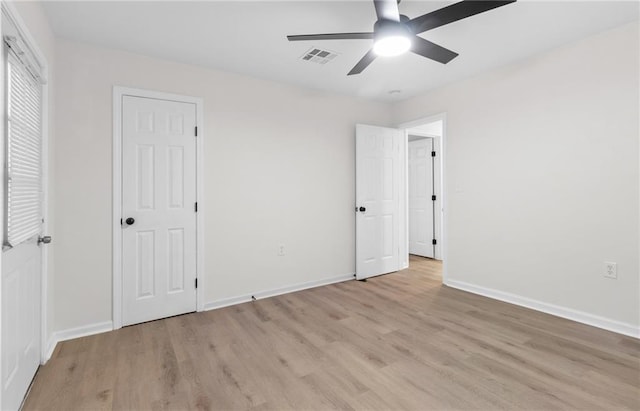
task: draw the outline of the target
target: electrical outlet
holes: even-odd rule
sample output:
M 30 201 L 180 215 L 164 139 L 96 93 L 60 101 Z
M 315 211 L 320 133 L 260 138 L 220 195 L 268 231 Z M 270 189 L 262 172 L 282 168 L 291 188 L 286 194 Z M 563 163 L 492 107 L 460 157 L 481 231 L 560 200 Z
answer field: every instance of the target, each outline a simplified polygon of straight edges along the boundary
M 604 277 L 613 279 L 617 279 L 617 263 L 613 262 L 604 262 Z
M 278 247 L 278 256 L 284 256 L 285 254 L 285 246 L 283 244 L 279 244 Z

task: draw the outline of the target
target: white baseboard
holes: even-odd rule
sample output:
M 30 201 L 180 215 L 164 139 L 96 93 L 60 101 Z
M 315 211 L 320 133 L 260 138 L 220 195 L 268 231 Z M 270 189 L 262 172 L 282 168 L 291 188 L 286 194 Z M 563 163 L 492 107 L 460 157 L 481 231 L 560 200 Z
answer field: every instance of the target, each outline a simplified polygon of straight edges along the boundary
M 296 284 L 291 286 L 283 287 L 275 289 L 260 291 L 251 294 L 218 300 L 204 304 L 205 311 L 251 301 L 253 297 L 260 299 L 302 290 L 330 284 L 352 280 L 355 278 L 353 273 L 335 277 L 319 280 Z M 113 321 L 106 321 L 100 323 L 54 332 L 47 343 L 46 360 L 50 359 L 55 349 L 57 343 L 68 340 L 101 333 L 113 330 Z
M 55 338 L 55 334 L 51 335 L 47 342 L 47 345 L 45 355 L 45 362 L 49 360 L 51 357 L 56 347 L 58 341 Z
M 47 344 L 47 353 L 46 360 L 48 361 L 53 353 L 57 344 L 57 343 L 68 340 L 101 333 L 113 330 L 113 321 L 104 321 L 106 322 L 97 323 L 79 327 L 54 332 Z
M 215 309 L 222 308 L 251 301 L 252 301 L 251 295 L 244 295 L 242 296 L 232 297 L 213 301 L 205 303 L 203 311 L 207 311 Z
M 536 300 L 510 293 L 483 287 L 460 281 L 454 280 L 447 280 L 444 284 L 450 287 L 524 307 L 592 326 L 636 338 L 640 338 L 640 327 L 580 311 Z
M 204 308 L 205 311 L 221 308 L 246 302 L 252 301 L 254 296 L 257 299 L 261 299 L 284 294 L 336 283 L 352 280 L 355 278 L 354 273 L 344 275 L 292 285 L 274 289 L 254 292 L 255 293 L 223 299 L 205 303 Z

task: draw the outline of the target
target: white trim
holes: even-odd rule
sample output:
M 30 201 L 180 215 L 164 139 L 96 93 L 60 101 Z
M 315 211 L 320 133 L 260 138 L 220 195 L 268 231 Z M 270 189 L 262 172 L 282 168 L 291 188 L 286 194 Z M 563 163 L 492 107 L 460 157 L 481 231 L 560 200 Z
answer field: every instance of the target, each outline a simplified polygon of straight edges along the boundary
M 441 238 L 442 279 L 445 284 L 448 278 L 448 242 L 447 236 L 448 230 L 447 217 L 448 203 L 447 199 L 446 182 L 447 175 L 446 170 L 446 154 L 448 134 L 447 129 L 447 112 L 421 118 L 411 121 L 399 124 L 397 127 L 401 129 L 405 129 L 405 133 L 408 142 L 408 134 L 407 129 L 414 128 L 421 125 L 438 121 L 442 121 L 442 135 L 440 138 L 440 149 L 441 157 L 440 161 L 441 179 L 440 185 L 441 193 L 441 205 L 442 211 L 440 215 L 442 223 Z M 407 244 L 407 253 L 408 251 L 408 234 L 405 239 Z
M 7 13 L 13 22 L 19 34 L 25 42 L 26 46 L 28 46 L 31 52 L 45 75 L 48 75 L 48 63 L 44 55 L 38 46 L 34 38 L 30 33 L 22 18 L 12 2 L 2 0 L 2 7 Z
M 55 335 L 51 334 L 53 335 L 48 339 L 46 348 L 45 353 L 45 362 L 49 360 L 52 356 L 55 349 L 58 341 L 55 339 Z
M 436 200 L 434 205 L 435 209 L 435 218 L 434 222 L 435 226 L 435 235 L 434 237 L 438 243 L 435 248 L 434 258 L 443 262 L 443 210 L 442 195 L 443 185 L 442 148 L 442 137 L 437 136 L 433 138 L 433 148 L 436 153 L 434 160 L 434 193 L 436 196 Z
M 198 129 L 198 135 L 196 139 L 196 199 L 198 206 L 198 211 L 196 215 L 197 238 L 196 251 L 197 255 L 196 270 L 198 282 L 198 286 L 196 290 L 197 298 L 196 308 L 198 312 L 203 311 L 205 304 L 205 286 L 206 282 L 205 275 L 205 237 L 204 233 L 205 221 L 205 191 L 204 178 L 205 174 L 204 169 L 204 140 L 205 132 L 203 108 L 203 99 L 199 98 L 196 102 L 196 122 Z
M 48 225 L 49 215 L 48 211 L 49 203 L 48 199 L 49 191 L 49 91 L 51 80 L 42 85 L 42 181 L 43 197 L 42 202 L 44 222 L 42 226 L 42 235 L 48 235 L 49 226 Z M 10 2 L 1 1 L 1 9 L 12 21 L 20 36 L 40 67 L 43 78 L 48 79 L 48 62 L 14 5 Z M 40 341 L 40 360 L 42 365 L 48 360 L 47 351 L 49 338 L 47 334 L 48 326 L 48 246 L 41 246 L 41 276 L 40 280 L 41 294 L 40 308 L 41 314 Z M 4 113 L 4 83 L 0 88 L 0 96 L 2 113 Z M 3 84 L 5 62 L 3 53 L 1 53 L 2 76 L 0 80 Z M 4 126 L 0 127 L 3 141 L 5 141 Z M 0 198 L 4 197 L 3 188 L 0 188 Z M 4 221 L 0 225 L 2 229 L 0 233 L 4 231 Z M 4 157 L 4 149 L 1 149 L 0 154 Z M 0 215 L 3 215 L 1 207 L 0 208 Z M 0 254 L 0 268 L 2 263 Z M 5 179 L 3 174 L 1 182 Z
M 113 91 L 113 164 L 112 176 L 113 196 L 112 256 L 113 268 L 113 329 L 122 328 L 122 231 L 120 223 L 122 216 L 121 210 L 122 172 L 121 158 L 122 154 L 121 130 L 122 122 L 122 97 L 126 95 L 164 100 L 168 100 L 196 104 L 196 125 L 198 129 L 198 135 L 196 139 L 196 181 L 196 200 L 198 204 L 198 211 L 196 215 L 197 242 L 196 249 L 196 267 L 198 282 L 198 287 L 196 291 L 196 311 L 203 311 L 205 306 L 204 302 L 205 276 L 204 239 L 204 143 L 204 135 L 203 98 L 173 94 L 149 90 L 114 86 Z
M 334 277 L 318 280 L 311 281 L 273 289 L 255 292 L 251 294 L 227 298 L 209 302 L 204 305 L 204 310 L 211 310 L 225 307 L 252 301 L 254 296 L 257 299 L 261 299 L 308 289 L 331 284 L 343 282 L 355 279 L 355 273 L 351 273 Z
M 0 47 L 0 116 L 2 119 L 0 126 L 0 159 L 4 159 L 6 155 L 5 150 L 6 141 L 7 137 L 5 131 L 7 123 L 5 101 L 5 74 L 6 60 L 4 50 Z M 0 166 L 0 234 L 5 232 L 4 204 L 5 192 L 4 182 L 6 177 L 4 166 Z M 3 370 L 2 357 L 3 349 L 1 336 L 2 324 L 2 318 L 4 315 L 2 311 L 2 280 L 3 274 L 1 269 L 3 265 L 3 254 L 0 248 L 0 370 Z M 2 389 L 0 389 L 0 407 L 3 400 Z M 1 32 L 1 14 L 0 16 L 0 36 Z M 1 5 L 5 5 L 4 0 Z
M 204 309 L 206 311 L 222 308 L 252 301 L 251 295 L 241 295 L 243 296 L 232 297 L 213 301 L 205 304 Z
M 398 259 L 398 269 L 400 270 L 409 268 L 409 233 L 408 220 L 409 218 L 408 207 L 409 202 L 408 197 L 408 140 L 405 130 L 400 149 L 401 154 L 400 157 L 401 179 L 403 186 L 404 194 L 401 190 L 399 194 L 398 209 L 399 215 L 399 220 L 404 223 L 398 229 L 398 234 L 399 238 L 398 245 L 399 254 Z M 405 241 L 400 240 L 405 239 Z
M 58 331 L 53 333 L 52 337 L 48 340 L 46 354 L 47 352 L 47 360 L 50 359 L 58 343 L 69 340 L 92 335 L 108 332 L 113 330 L 113 321 L 104 321 L 106 322 L 97 323 L 79 327 Z
M 453 280 L 447 280 L 444 284 L 450 287 L 475 294 L 509 303 L 524 307 L 581 323 L 636 338 L 640 338 L 640 327 L 577 310 L 548 303 L 506 292 L 475 285 L 461 281 Z
M 49 120 L 48 100 L 49 96 L 49 81 L 41 87 L 43 87 L 43 103 L 42 120 L 44 125 L 42 135 L 42 187 L 43 191 L 42 208 L 42 213 L 43 223 L 41 227 L 42 232 L 42 236 L 50 235 L 49 228 L 49 134 L 48 130 Z M 47 361 L 45 343 L 48 339 L 47 333 L 48 329 L 48 268 L 49 246 L 42 243 L 40 247 L 41 251 L 41 365 Z M 48 75 L 45 69 L 44 76 Z
M 96 323 L 92 324 L 59 331 L 55 332 L 53 338 L 56 343 L 77 338 L 98 334 L 114 330 L 112 321 L 104 321 L 106 322 Z
M 122 247 L 122 229 L 119 221 L 122 217 L 121 213 L 122 167 L 121 161 L 122 145 L 121 141 L 122 105 L 122 95 L 124 92 L 118 92 L 114 86 L 113 93 L 113 127 L 112 156 L 112 198 L 113 202 L 112 207 L 112 276 L 112 318 L 114 330 L 122 327 Z

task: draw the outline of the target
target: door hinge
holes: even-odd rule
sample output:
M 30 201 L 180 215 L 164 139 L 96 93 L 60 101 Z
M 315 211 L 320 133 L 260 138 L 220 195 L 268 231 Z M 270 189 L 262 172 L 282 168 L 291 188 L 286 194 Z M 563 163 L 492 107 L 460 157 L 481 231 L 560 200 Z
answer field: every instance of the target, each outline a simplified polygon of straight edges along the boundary
M 436 157 L 436 152 L 434 151 L 432 151 L 431 154 L 432 157 Z
M 436 195 L 432 195 L 432 201 L 436 201 Z
M 437 244 L 437 240 L 435 239 L 433 239 L 432 242 L 433 245 L 436 245 Z
M 198 204 L 199 203 L 195 202 L 194 207 L 195 212 L 198 212 Z
M 198 128 L 196 125 L 195 130 L 195 137 L 199 136 L 198 135 Z
M 198 280 L 199 279 L 195 278 L 195 287 L 197 290 L 198 286 Z

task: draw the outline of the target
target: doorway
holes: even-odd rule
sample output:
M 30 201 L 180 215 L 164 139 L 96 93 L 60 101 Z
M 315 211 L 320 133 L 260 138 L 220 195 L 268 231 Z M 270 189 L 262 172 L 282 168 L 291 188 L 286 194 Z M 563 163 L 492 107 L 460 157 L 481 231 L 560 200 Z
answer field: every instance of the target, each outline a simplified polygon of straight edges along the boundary
M 424 237 L 419 241 L 414 239 L 413 243 L 421 243 L 422 251 L 414 251 L 414 258 L 429 258 L 442 261 L 442 280 L 446 282 L 446 226 L 444 216 L 446 197 L 444 177 L 446 129 L 446 113 L 402 124 L 395 128 L 390 128 L 358 124 L 356 130 L 356 278 L 361 279 L 409 268 L 410 261 L 409 254 L 410 231 L 412 223 L 415 231 Z M 409 217 L 409 197 L 417 194 L 409 192 L 409 164 L 410 146 L 422 151 L 423 162 L 414 166 L 427 172 L 422 180 L 430 185 L 421 187 L 423 224 Z M 420 254 L 427 257 L 415 257 Z
M 434 169 L 435 150 L 434 145 L 434 137 L 427 137 L 409 133 L 408 140 L 408 220 L 409 254 L 423 257 L 434 258 L 437 242 L 435 234 L 435 202 L 437 198 L 435 190 Z
M 116 87 L 114 93 L 114 328 L 196 311 L 200 309 L 201 300 L 198 273 L 202 273 L 202 231 L 201 202 L 198 197 L 201 192 L 202 166 L 199 155 L 202 149 L 201 99 L 155 92 Z
M 429 258 L 440 261 L 444 260 L 444 249 L 445 243 L 444 230 L 444 144 L 446 121 L 446 114 L 433 116 L 400 125 L 405 131 L 407 142 L 407 237 L 409 254 L 412 256 L 409 263 L 416 258 Z M 443 280 L 445 274 L 443 268 Z

